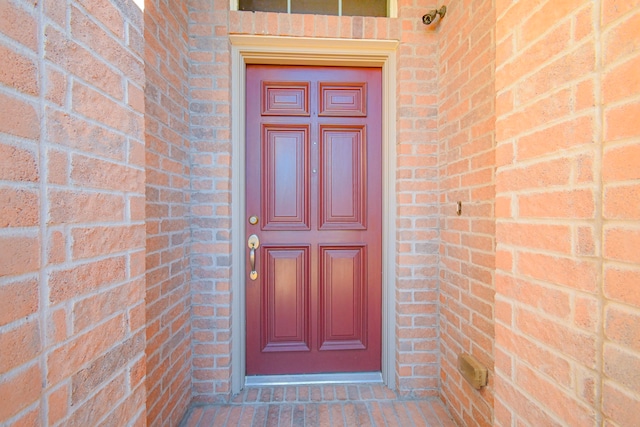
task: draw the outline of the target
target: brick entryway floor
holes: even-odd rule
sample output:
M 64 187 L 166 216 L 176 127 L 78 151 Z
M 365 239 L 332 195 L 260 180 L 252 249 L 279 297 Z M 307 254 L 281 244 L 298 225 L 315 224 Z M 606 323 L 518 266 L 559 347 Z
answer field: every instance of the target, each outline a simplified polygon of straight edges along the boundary
M 248 388 L 233 398 L 231 403 L 192 407 L 181 425 L 185 427 L 235 426 L 374 426 L 456 427 L 440 400 L 409 400 L 398 398 L 394 392 L 381 385 L 310 385 L 308 386 L 275 386 Z

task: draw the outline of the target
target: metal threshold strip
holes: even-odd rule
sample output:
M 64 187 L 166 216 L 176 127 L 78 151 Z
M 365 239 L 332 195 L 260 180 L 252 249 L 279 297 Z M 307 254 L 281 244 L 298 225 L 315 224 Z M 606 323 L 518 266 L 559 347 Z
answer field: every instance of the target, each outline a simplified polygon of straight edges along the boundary
M 355 373 L 310 374 L 284 375 L 245 376 L 245 387 L 260 386 L 287 385 L 301 385 L 324 384 L 383 384 L 382 376 L 380 372 L 359 372 Z

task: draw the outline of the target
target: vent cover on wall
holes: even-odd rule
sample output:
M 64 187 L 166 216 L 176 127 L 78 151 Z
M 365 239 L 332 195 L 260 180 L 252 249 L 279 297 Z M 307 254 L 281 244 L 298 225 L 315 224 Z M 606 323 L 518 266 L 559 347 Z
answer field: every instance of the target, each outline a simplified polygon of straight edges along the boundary
M 487 385 L 487 368 L 471 355 L 463 353 L 458 356 L 458 368 L 464 377 L 474 388 L 479 389 L 482 387 Z

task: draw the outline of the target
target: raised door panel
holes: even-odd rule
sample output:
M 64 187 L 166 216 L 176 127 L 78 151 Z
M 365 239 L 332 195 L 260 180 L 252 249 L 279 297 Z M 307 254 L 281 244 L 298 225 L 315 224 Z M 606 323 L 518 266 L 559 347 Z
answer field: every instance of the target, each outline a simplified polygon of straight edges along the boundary
M 264 247 L 263 252 L 265 259 L 263 270 L 262 325 L 262 352 L 310 351 L 309 335 L 309 301 L 310 297 L 309 282 L 309 247 Z
M 366 83 L 337 83 L 333 82 L 329 83 L 323 82 L 319 84 L 320 98 L 320 109 L 319 116 L 324 117 L 328 116 L 347 117 L 367 117 Z
M 309 126 L 263 125 L 263 155 L 262 176 L 263 215 L 265 219 L 264 230 L 288 229 L 305 230 L 309 229 L 309 153 L 308 148 Z
M 320 298 L 320 350 L 353 350 L 366 348 L 367 315 L 366 311 L 367 303 L 365 271 L 366 261 L 365 246 L 352 246 L 350 247 L 322 247 L 320 251 L 321 255 Z
M 359 230 L 366 229 L 366 160 L 365 128 L 361 126 L 332 126 L 327 125 L 321 126 L 320 169 L 321 174 L 320 197 L 320 229 L 325 230 L 336 229 L 349 230 Z
M 309 116 L 309 82 L 262 82 L 262 115 L 267 116 Z

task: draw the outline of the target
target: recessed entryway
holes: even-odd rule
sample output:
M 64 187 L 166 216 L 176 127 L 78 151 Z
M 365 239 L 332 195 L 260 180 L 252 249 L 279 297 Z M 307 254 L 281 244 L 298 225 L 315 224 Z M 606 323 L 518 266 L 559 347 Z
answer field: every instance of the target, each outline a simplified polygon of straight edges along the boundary
M 244 197 L 247 188 L 245 159 L 246 155 L 245 137 L 246 81 L 246 64 L 314 65 L 352 67 L 377 67 L 381 69 L 382 107 L 381 135 L 382 245 L 382 258 L 381 351 L 381 373 L 386 385 L 395 389 L 395 369 L 396 351 L 395 344 L 395 176 L 395 102 L 387 102 L 395 99 L 395 57 L 396 41 L 316 39 L 248 36 L 231 36 L 232 48 L 232 74 L 234 78 L 232 85 L 233 159 L 233 209 L 235 221 L 232 226 L 233 246 L 233 269 L 232 354 L 232 392 L 238 392 L 244 385 L 246 368 L 245 325 L 245 303 L 246 291 L 245 268 L 247 264 L 245 218 L 246 207 Z

